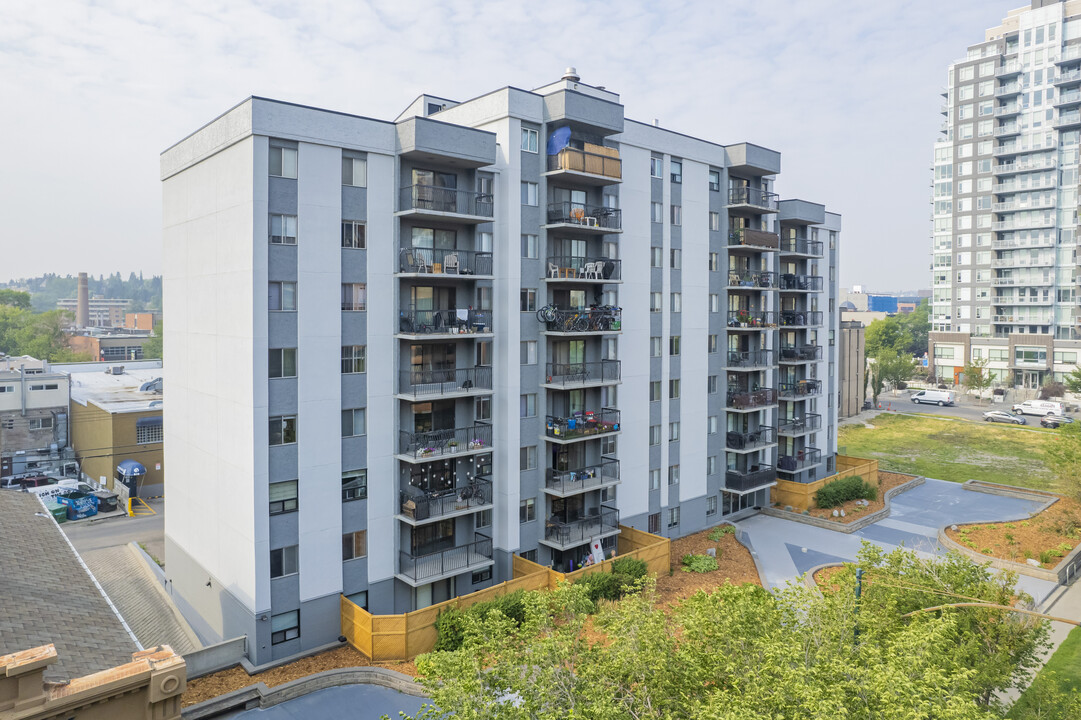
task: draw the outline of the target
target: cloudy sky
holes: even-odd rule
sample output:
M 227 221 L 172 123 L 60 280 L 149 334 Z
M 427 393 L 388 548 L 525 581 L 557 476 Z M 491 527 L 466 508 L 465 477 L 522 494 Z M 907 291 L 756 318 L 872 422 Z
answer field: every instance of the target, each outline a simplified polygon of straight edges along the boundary
M 910 0 L 906 2 L 856 2 L 852 0 L 694 0 L 524 3 L 469 0 L 306 1 L 248 0 L 4 0 L 0 5 L 0 128 L 6 141 L 0 175 L 0 281 L 43 273 L 161 272 L 159 152 L 251 94 L 392 120 L 421 91 L 461 100 L 507 85 L 528 89 L 556 80 L 568 64 L 576 66 L 584 81 L 620 92 L 628 116 L 722 143 L 749 141 L 782 151 L 781 196 L 818 200 L 844 215 L 841 284 L 863 283 L 876 291 L 929 286 L 929 169 L 946 66 L 1022 0 Z

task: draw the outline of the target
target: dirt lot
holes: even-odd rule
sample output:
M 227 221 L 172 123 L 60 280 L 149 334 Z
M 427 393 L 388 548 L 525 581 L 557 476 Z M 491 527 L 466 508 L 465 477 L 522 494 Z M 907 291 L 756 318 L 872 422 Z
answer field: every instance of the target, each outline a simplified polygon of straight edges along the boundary
M 727 533 L 718 541 L 709 540 L 710 529 L 671 542 L 670 561 L 673 571 L 669 576 L 662 575 L 657 578 L 658 601 L 666 605 L 689 596 L 700 590 L 709 590 L 727 582 L 735 584 L 751 583 L 761 585 L 757 571 L 749 551 L 736 540 L 734 534 Z M 718 570 L 705 573 L 682 572 L 680 559 L 687 554 L 704 555 L 709 547 L 717 548 Z
M 866 515 L 883 509 L 885 493 L 893 488 L 910 481 L 917 477 L 912 475 L 890 472 L 880 471 L 878 475 L 879 482 L 877 499 L 869 502 L 867 508 L 858 505 L 856 500 L 849 501 L 835 508 L 823 509 L 815 507 L 809 509 L 809 515 L 819 518 L 835 520 L 843 524 L 850 523 Z M 836 510 L 845 510 L 845 517 L 832 518 L 832 511 Z
M 1047 510 L 1027 520 L 999 523 L 963 525 L 956 530 L 947 529 L 947 534 L 952 540 L 989 556 L 1023 563 L 1030 558 L 1039 560 L 1043 568 L 1053 568 L 1067 554 L 1081 542 L 1081 502 L 1066 498 L 1061 498 Z

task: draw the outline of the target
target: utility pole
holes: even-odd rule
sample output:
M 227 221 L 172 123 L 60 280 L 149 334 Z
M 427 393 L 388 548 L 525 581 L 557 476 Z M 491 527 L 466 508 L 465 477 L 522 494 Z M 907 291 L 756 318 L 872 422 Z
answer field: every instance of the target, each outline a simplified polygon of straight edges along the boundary
M 854 636 L 855 645 L 858 649 L 859 641 L 859 631 L 858 620 L 862 591 L 862 586 L 863 568 L 857 568 L 856 573 L 856 579 L 857 581 L 855 591 L 855 608 L 856 618 Z

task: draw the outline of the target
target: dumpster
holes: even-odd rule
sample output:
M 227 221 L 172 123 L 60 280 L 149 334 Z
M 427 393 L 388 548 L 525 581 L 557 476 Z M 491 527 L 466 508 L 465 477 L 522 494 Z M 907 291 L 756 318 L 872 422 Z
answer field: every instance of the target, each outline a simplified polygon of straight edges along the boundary
M 51 499 L 43 501 L 48 511 L 59 524 L 67 521 L 67 507 Z
M 98 512 L 104 513 L 117 511 L 118 507 L 118 494 L 110 491 L 97 491 L 91 494 L 98 499 Z
M 75 491 L 56 496 L 56 501 L 67 507 L 67 516 L 68 520 L 74 520 L 81 519 L 95 515 L 98 511 L 98 498 L 91 494 Z

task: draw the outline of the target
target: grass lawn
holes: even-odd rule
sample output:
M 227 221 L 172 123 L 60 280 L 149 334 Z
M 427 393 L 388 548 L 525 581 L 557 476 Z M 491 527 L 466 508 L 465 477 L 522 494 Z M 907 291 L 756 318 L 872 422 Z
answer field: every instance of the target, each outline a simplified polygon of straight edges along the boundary
M 1058 685 L 1063 690 L 1068 692 L 1072 689 L 1081 690 L 1081 628 L 1074 628 L 1039 673 L 1043 674 L 1048 671 L 1053 671 Z M 1027 691 L 1018 700 L 1009 713 L 1008 718 L 1025 718 L 1027 705 L 1026 698 Z
M 928 417 L 882 414 L 870 421 L 875 429 L 869 429 L 861 425 L 846 425 L 839 430 L 838 443 L 847 455 L 879 460 L 881 469 L 921 475 L 931 478 L 959 482 L 975 479 L 1054 491 L 1058 490 L 1056 481 L 1043 462 L 1043 446 L 1052 436 L 1046 432 L 1030 432 L 1018 427 L 994 424 L 965 422 Z

